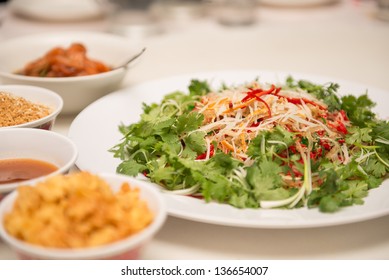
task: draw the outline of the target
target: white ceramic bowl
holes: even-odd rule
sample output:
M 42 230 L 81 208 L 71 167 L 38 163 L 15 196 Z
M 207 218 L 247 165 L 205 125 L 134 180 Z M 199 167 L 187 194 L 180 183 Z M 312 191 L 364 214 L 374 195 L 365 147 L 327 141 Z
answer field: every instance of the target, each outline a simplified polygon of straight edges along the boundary
M 100 1 L 92 0 L 42 0 L 13 0 L 9 1 L 8 8 L 11 11 L 19 15 L 32 19 L 43 21 L 62 22 L 88 20 L 100 17 L 104 14 Z
M 166 205 L 162 196 L 156 188 L 143 181 L 139 181 L 131 177 L 115 174 L 102 173 L 97 175 L 104 179 L 110 185 L 114 191 L 118 190 L 123 182 L 128 182 L 131 186 L 135 186 L 140 189 L 141 199 L 145 200 L 149 207 L 154 214 L 154 218 L 151 224 L 138 233 L 116 242 L 96 247 L 81 249 L 55 249 L 32 245 L 17 239 L 9 235 L 5 230 L 3 224 L 4 215 L 10 211 L 17 196 L 16 191 L 5 197 L 0 204 L 0 235 L 8 245 L 13 248 L 20 258 L 27 259 L 137 259 L 142 249 L 147 244 L 163 225 L 167 215 Z
M 38 86 L 50 89 L 60 94 L 64 101 L 64 105 L 62 113 L 67 114 L 78 113 L 89 104 L 93 101 L 119 88 L 127 72 L 128 68 L 122 68 L 98 74 L 85 76 L 53 78 L 45 77 L 33 77 L 14 74 L 17 71 L 21 69 L 28 63 L 41 57 L 48 51 L 56 47 L 63 47 L 67 48 L 72 43 L 78 42 L 83 44 L 87 49 L 87 56 L 92 59 L 98 60 L 111 67 L 117 66 L 123 63 L 129 58 L 140 51 L 128 38 L 113 34 L 94 32 L 67 32 L 47 33 L 41 33 L 18 37 L 3 40 L 0 46 L 0 79 L 3 84 L 21 84 Z
M 44 88 L 32 86 L 20 85 L 0 85 L 0 92 L 6 92 L 18 97 L 21 97 L 33 103 L 40 104 L 44 105 L 48 107 L 52 110 L 50 114 L 42 118 L 33 121 L 11 126 L 0 127 L 0 129 L 21 127 L 36 128 L 51 130 L 55 122 L 56 118 L 61 111 L 63 107 L 63 101 L 61 97 L 56 93 L 50 90 Z
M 68 138 L 60 134 L 48 130 L 28 128 L 9 128 L 0 130 L 0 160 L 20 158 L 28 158 L 48 162 L 58 167 L 58 169 L 48 175 L 29 180 L 18 182 L 4 184 L 0 184 L 0 193 L 4 194 L 12 191 L 22 184 L 31 184 L 37 180 L 41 180 L 47 176 L 68 172 L 75 162 L 78 154 L 75 144 Z

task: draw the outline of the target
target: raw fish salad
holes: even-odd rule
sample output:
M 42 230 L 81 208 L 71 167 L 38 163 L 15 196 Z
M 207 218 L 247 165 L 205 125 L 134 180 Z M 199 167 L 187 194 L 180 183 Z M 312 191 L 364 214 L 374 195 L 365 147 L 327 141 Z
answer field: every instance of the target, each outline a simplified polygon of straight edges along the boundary
M 129 125 L 121 124 L 119 128 L 124 137 L 121 142 L 110 150 L 121 162 L 116 172 L 133 176 L 142 174 L 168 191 L 180 195 L 188 195 L 227 204 L 240 208 L 297 208 L 301 207 L 316 208 L 323 212 L 336 212 L 342 207 L 358 204 L 362 204 L 370 189 L 378 187 L 387 178 L 389 169 L 389 125 L 387 120 L 381 120 L 372 110 L 375 104 L 365 92 L 358 96 L 350 95 L 338 96 L 339 85 L 335 83 L 317 84 L 304 80 L 297 80 L 289 76 L 283 84 L 264 84 L 257 79 L 249 83 L 236 86 L 223 85 L 218 89 L 212 89 L 207 81 L 192 80 L 186 92 L 177 91 L 166 95 L 161 103 L 144 104 L 140 121 Z

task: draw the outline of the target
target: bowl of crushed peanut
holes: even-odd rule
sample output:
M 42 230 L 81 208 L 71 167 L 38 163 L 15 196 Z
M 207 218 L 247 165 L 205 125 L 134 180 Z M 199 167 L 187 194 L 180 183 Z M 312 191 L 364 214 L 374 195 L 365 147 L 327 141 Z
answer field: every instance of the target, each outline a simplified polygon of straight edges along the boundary
M 63 99 L 55 92 L 41 87 L 22 85 L 0 85 L 0 129 L 5 128 L 23 127 L 26 128 L 39 128 L 49 130 L 51 130 L 55 122 L 56 118 L 63 108 Z
M 21 259 L 137 259 L 142 258 L 142 251 L 147 244 L 163 226 L 167 213 L 163 197 L 158 190 L 146 182 L 137 180 L 131 177 L 115 174 L 94 174 L 87 172 L 74 172 L 64 175 L 58 175 L 50 177 L 33 185 L 20 186 L 17 190 L 5 197 L 0 204 L 0 237 L 18 254 Z

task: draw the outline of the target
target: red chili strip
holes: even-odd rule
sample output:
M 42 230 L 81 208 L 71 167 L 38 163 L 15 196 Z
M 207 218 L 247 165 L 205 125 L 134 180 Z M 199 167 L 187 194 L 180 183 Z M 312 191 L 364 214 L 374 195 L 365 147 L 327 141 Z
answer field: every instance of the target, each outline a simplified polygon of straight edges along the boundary
M 339 140 L 338 138 L 338 143 L 341 144 L 345 143 L 345 139 L 341 138 Z
M 257 100 L 263 103 L 266 107 L 268 111 L 268 117 L 271 118 L 272 116 L 272 115 L 270 107 L 262 98 L 258 97 L 257 96 Z
M 255 98 L 259 99 L 258 98 L 264 95 L 271 94 L 278 94 L 282 87 L 276 88 L 273 83 L 270 88 L 266 90 L 260 89 L 253 89 L 249 90 L 246 94 L 247 94 L 241 101 L 241 102 L 245 102 L 251 99 Z
M 259 126 L 261 121 L 262 121 L 262 117 L 261 119 L 258 119 L 256 123 L 252 123 L 249 127 L 258 127 Z M 251 133 L 252 131 L 251 130 L 247 130 L 247 133 Z
M 345 121 L 349 121 L 349 118 L 347 116 L 345 111 L 344 110 L 340 110 L 339 112 L 341 116 L 342 116 Z
M 240 101 L 243 103 L 252 99 L 256 97 L 256 94 L 259 94 L 263 92 L 263 90 L 261 89 L 253 89 L 249 91 L 245 94 L 247 95 Z
M 302 101 L 304 101 L 304 103 L 310 104 L 318 107 L 322 110 L 326 110 L 326 108 L 325 107 L 318 104 L 313 101 L 303 98 L 296 98 L 281 96 L 284 97 L 289 102 L 295 104 L 297 104 L 302 105 Z
M 320 139 L 319 142 L 319 143 L 324 149 L 329 151 L 330 149 L 331 151 L 332 146 L 330 144 L 327 140 Z
M 263 103 L 266 107 L 268 111 L 268 116 L 269 118 L 272 116 L 270 107 L 267 102 L 266 102 L 261 98 L 263 95 L 272 94 L 277 94 L 280 92 L 281 88 L 282 87 L 276 88 L 273 83 L 270 88 L 266 90 L 260 89 L 252 89 L 246 93 L 246 96 L 240 101 L 244 103 L 245 102 L 255 98 L 258 101 Z
M 201 154 L 196 157 L 196 160 L 200 160 L 205 159 L 207 155 L 207 151 Z M 214 146 L 212 145 L 210 145 L 210 152 L 209 156 L 212 157 L 214 154 Z
M 335 129 L 339 132 L 344 134 L 348 134 L 348 131 L 344 123 L 339 121 L 338 122 L 334 123 L 336 124 L 328 122 L 328 126 Z
M 338 122 L 338 126 L 336 128 L 338 131 L 344 134 L 348 134 L 348 131 L 344 123 L 342 122 Z

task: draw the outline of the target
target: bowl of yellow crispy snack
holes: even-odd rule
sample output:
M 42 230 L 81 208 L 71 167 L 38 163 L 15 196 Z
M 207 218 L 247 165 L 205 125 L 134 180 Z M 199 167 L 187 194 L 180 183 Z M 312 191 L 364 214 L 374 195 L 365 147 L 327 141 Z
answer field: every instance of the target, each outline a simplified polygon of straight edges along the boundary
M 70 174 L 53 176 L 32 185 L 21 186 L 15 191 L 4 198 L 0 205 L 0 235 L 4 240 L 18 255 L 20 259 L 139 259 L 143 248 L 153 237 L 163 225 L 167 214 L 164 201 L 158 190 L 146 182 L 139 181 L 131 177 L 115 174 L 94 174 L 87 172 L 75 172 Z

